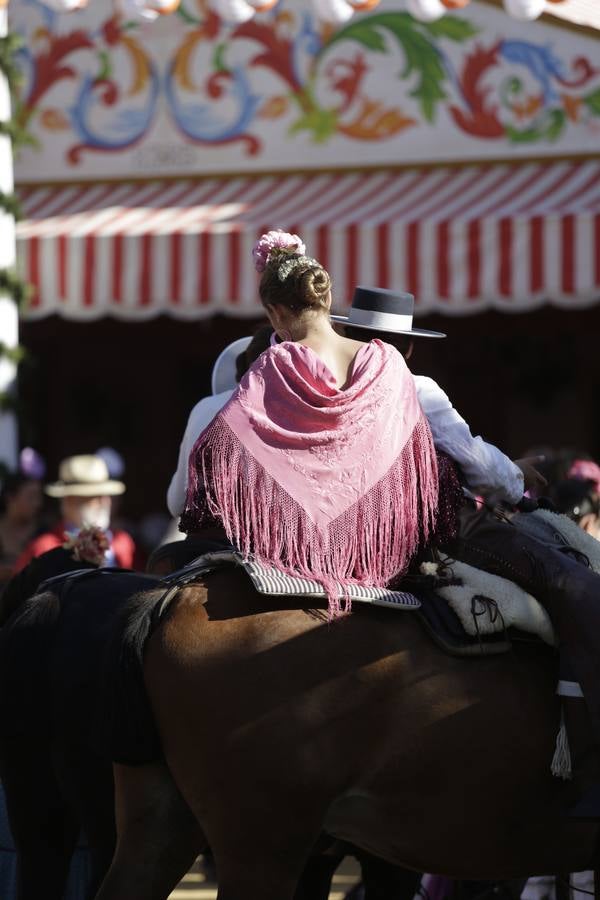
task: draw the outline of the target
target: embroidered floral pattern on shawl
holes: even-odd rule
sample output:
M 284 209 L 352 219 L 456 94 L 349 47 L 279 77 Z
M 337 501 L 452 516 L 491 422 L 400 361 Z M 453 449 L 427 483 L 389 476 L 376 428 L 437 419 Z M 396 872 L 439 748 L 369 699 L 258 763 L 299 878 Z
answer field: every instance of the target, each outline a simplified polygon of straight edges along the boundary
M 339 391 L 331 372 L 314 352 L 300 344 L 285 342 L 267 350 L 247 373 L 235 394 L 198 440 L 191 454 L 187 501 L 182 526 L 192 532 L 202 516 L 204 503 L 222 522 L 229 539 L 244 553 L 288 572 L 318 579 L 328 593 L 332 615 L 341 610 L 336 584 L 356 583 L 382 586 L 405 571 L 422 538 L 426 541 L 434 528 L 438 497 L 437 464 L 429 427 L 418 402 L 413 378 L 397 350 L 377 340 L 361 347 L 355 359 L 347 387 Z

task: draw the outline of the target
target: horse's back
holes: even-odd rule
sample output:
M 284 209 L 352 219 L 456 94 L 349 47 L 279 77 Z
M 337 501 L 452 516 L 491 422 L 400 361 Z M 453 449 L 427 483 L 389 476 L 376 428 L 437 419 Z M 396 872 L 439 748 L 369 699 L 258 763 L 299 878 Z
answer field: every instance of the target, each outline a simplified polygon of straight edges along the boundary
M 293 808 L 307 803 L 307 792 L 329 832 L 399 863 L 427 867 L 414 848 L 427 847 L 433 833 L 439 869 L 451 871 L 454 853 L 458 875 L 467 842 L 480 849 L 483 828 L 499 856 L 515 863 L 515 836 L 533 809 L 545 835 L 559 808 L 560 783 L 549 775 L 558 721 L 555 654 L 543 646 L 519 645 L 508 655 L 466 660 L 448 656 L 435 646 L 411 613 L 367 608 L 330 622 L 323 610 L 316 613 L 297 608 L 297 599 L 258 597 L 240 572 L 224 571 L 207 576 L 203 585 L 184 589 L 148 644 L 144 675 L 169 765 L 180 785 L 189 786 L 188 803 L 201 806 L 208 827 L 223 805 L 240 803 L 255 808 L 257 817 L 271 815 L 279 795 Z M 490 857 L 483 854 L 469 878 L 489 871 Z M 443 847 L 440 829 L 446 832 L 447 851 Z M 465 844 L 458 845 L 454 830 L 461 834 Z M 507 832 L 506 820 L 513 822 L 514 833 Z

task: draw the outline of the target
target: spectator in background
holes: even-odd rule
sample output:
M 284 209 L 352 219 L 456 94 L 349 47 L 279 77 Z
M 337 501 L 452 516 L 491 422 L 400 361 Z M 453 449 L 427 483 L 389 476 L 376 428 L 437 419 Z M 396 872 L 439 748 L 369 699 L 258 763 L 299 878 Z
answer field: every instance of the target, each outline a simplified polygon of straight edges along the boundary
M 566 515 L 578 524 L 580 528 L 593 537 L 600 541 L 600 500 L 595 481 L 590 479 L 569 478 L 553 486 L 550 492 L 550 496 L 558 511 Z
M 593 488 L 596 495 L 600 496 L 600 466 L 593 460 L 589 458 L 577 458 L 571 464 L 567 476 L 568 479 L 574 479 L 588 481 L 592 482 Z
M 132 569 L 134 563 L 135 545 L 130 535 L 124 530 L 111 530 L 112 497 L 124 494 L 125 486 L 123 482 L 111 479 L 106 463 L 102 458 L 92 455 L 79 455 L 64 459 L 59 468 L 59 480 L 45 488 L 46 495 L 60 500 L 61 519 L 53 529 L 40 535 L 32 541 L 16 562 L 15 571 L 19 571 L 33 558 L 64 543 L 66 534 L 75 534 L 84 526 L 96 526 L 105 531 L 110 542 L 110 548 L 107 554 L 106 565 Z
M 12 576 L 18 558 L 34 536 L 39 526 L 40 515 L 43 505 L 42 485 L 39 478 L 21 471 L 9 475 L 3 480 L 0 496 L 0 591 Z

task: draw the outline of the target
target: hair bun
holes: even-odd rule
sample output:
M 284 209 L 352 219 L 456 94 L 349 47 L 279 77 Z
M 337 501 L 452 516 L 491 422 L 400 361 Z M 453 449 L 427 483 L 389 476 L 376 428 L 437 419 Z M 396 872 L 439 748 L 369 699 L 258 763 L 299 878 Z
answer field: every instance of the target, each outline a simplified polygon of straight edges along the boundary
M 310 267 L 299 276 L 298 291 L 299 296 L 306 307 L 323 305 L 324 301 L 331 289 L 331 280 L 329 275 L 326 270 L 321 267 Z

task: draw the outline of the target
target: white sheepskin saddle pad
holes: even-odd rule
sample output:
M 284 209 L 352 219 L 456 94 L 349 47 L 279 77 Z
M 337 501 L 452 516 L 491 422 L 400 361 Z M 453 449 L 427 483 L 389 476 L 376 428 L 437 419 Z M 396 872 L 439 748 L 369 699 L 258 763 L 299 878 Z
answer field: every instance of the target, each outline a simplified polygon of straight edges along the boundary
M 457 580 L 459 584 L 436 585 L 434 592 L 447 601 L 468 634 L 474 637 L 493 634 L 514 627 L 538 636 L 545 642 L 555 646 L 555 637 L 553 627 L 547 613 L 538 601 L 511 581 L 475 568 L 465 563 L 445 558 L 443 562 L 444 575 L 449 574 L 452 580 Z M 438 564 L 424 563 L 421 567 L 422 574 L 438 575 Z
M 474 568 L 460 561 L 446 560 L 444 566 L 448 565 L 452 573 L 461 584 L 436 587 L 436 592 L 446 600 L 458 617 L 467 633 L 473 636 L 491 634 L 512 626 L 536 635 L 550 645 L 556 645 L 554 630 L 547 612 L 535 598 L 510 581 Z M 593 571 L 600 574 L 600 543 L 581 529 L 565 515 L 540 509 L 530 513 L 522 513 L 511 519 L 514 526 L 545 544 L 574 549 L 581 554 L 583 565 L 587 562 Z M 424 572 L 431 574 L 430 563 L 421 567 Z

